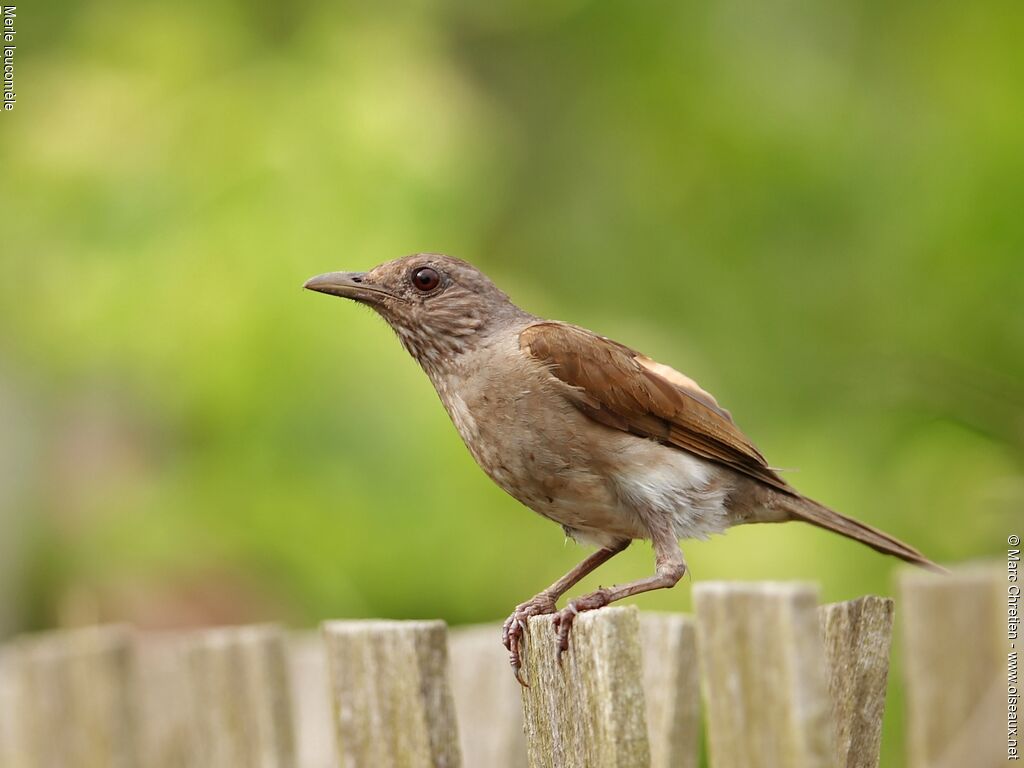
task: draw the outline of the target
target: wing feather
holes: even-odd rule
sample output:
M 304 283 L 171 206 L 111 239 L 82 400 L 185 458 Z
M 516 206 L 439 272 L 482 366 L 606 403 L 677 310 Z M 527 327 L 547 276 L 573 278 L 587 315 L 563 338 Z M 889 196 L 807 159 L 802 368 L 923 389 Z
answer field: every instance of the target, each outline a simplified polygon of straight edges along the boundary
M 520 335 L 520 349 L 548 367 L 551 375 L 568 385 L 569 396 L 583 413 L 604 425 L 679 448 L 731 468 L 786 493 L 793 493 L 793 489 L 768 466 L 763 456 L 733 422 L 729 413 L 691 379 L 669 367 L 654 361 L 621 344 L 569 324 L 545 321 L 531 324 Z

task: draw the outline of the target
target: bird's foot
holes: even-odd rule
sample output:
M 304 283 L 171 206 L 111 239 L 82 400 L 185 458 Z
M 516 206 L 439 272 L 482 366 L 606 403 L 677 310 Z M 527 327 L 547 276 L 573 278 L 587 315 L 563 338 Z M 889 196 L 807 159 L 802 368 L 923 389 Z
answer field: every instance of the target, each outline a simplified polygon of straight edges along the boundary
M 509 653 L 509 661 L 517 681 L 524 687 L 529 687 L 522 673 L 522 662 L 521 651 L 525 636 L 528 620 L 534 616 L 556 613 L 555 599 L 548 594 L 542 593 L 517 606 L 517 607 L 504 623 L 502 631 L 502 641 Z
M 558 654 L 558 659 L 561 663 L 562 654 L 568 650 L 570 633 L 574 620 L 580 613 L 605 607 L 612 601 L 608 592 L 602 588 L 598 590 L 571 601 L 555 615 L 553 625 L 557 634 Z

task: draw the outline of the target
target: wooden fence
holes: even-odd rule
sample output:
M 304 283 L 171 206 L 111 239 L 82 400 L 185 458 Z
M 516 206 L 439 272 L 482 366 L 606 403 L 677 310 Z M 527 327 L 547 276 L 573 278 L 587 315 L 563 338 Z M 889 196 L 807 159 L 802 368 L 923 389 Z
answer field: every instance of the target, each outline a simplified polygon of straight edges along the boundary
M 533 619 L 527 633 L 526 668 L 532 687 L 520 690 L 508 668 L 495 626 L 448 630 L 441 621 L 341 621 L 324 623 L 320 634 L 290 634 L 275 626 L 240 627 L 178 634 L 142 634 L 120 625 L 20 637 L 0 649 L 0 765 L 4 768 L 214 767 L 301 768 L 460 766 L 491 768 L 617 767 L 692 768 L 705 752 L 711 768 L 862 768 L 877 766 L 894 616 L 893 600 L 873 597 L 819 607 L 817 589 L 807 583 L 727 583 L 694 585 L 695 615 L 641 614 L 633 607 L 610 608 L 578 617 L 568 653 L 557 660 L 550 616 Z M 992 767 L 1005 761 L 1005 572 L 986 565 L 944 577 L 908 571 L 900 579 L 895 612 L 901 626 L 906 714 L 907 765 L 911 768 Z

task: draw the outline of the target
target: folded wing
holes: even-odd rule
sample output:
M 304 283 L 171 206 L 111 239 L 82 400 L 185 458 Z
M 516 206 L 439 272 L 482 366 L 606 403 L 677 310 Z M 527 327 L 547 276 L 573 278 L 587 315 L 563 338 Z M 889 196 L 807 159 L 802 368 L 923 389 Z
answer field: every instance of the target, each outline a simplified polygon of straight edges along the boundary
M 568 385 L 567 394 L 583 413 L 604 425 L 679 448 L 733 469 L 787 494 L 795 494 L 794 490 L 768 466 L 763 456 L 733 422 L 728 412 L 720 407 L 712 396 L 686 376 L 623 345 L 579 327 L 559 322 L 540 322 L 528 326 L 520 335 L 520 349 L 547 366 L 553 376 Z

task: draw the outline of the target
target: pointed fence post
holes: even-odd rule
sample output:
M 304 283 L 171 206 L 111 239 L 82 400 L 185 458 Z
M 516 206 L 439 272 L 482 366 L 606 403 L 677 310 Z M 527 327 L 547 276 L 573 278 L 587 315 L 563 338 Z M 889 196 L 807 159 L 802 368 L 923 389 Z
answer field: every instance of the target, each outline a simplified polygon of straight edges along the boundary
M 696 585 L 693 590 L 698 626 L 698 645 L 706 700 L 710 756 L 712 768 L 832 768 L 834 756 L 832 717 L 823 647 L 817 612 L 817 590 L 814 585 L 795 583 L 741 583 L 707 582 Z
M 880 758 L 881 728 L 885 705 L 894 611 L 893 599 L 865 595 L 855 600 L 825 605 L 818 610 L 828 667 L 829 690 L 836 733 L 836 765 L 840 768 L 877 768 Z
M 374 766 L 381 768 L 454 768 L 460 765 L 458 737 L 449 681 L 446 625 L 441 621 L 334 621 L 323 624 L 323 634 L 327 647 L 336 733 L 340 763 L 344 767 Z
M 568 650 L 559 662 L 552 616 L 535 617 L 528 622 L 525 668 L 530 685 L 522 691 L 529 764 L 533 768 L 646 768 L 650 763 L 642 674 L 638 612 L 635 607 L 613 607 L 580 614 L 575 620 Z

